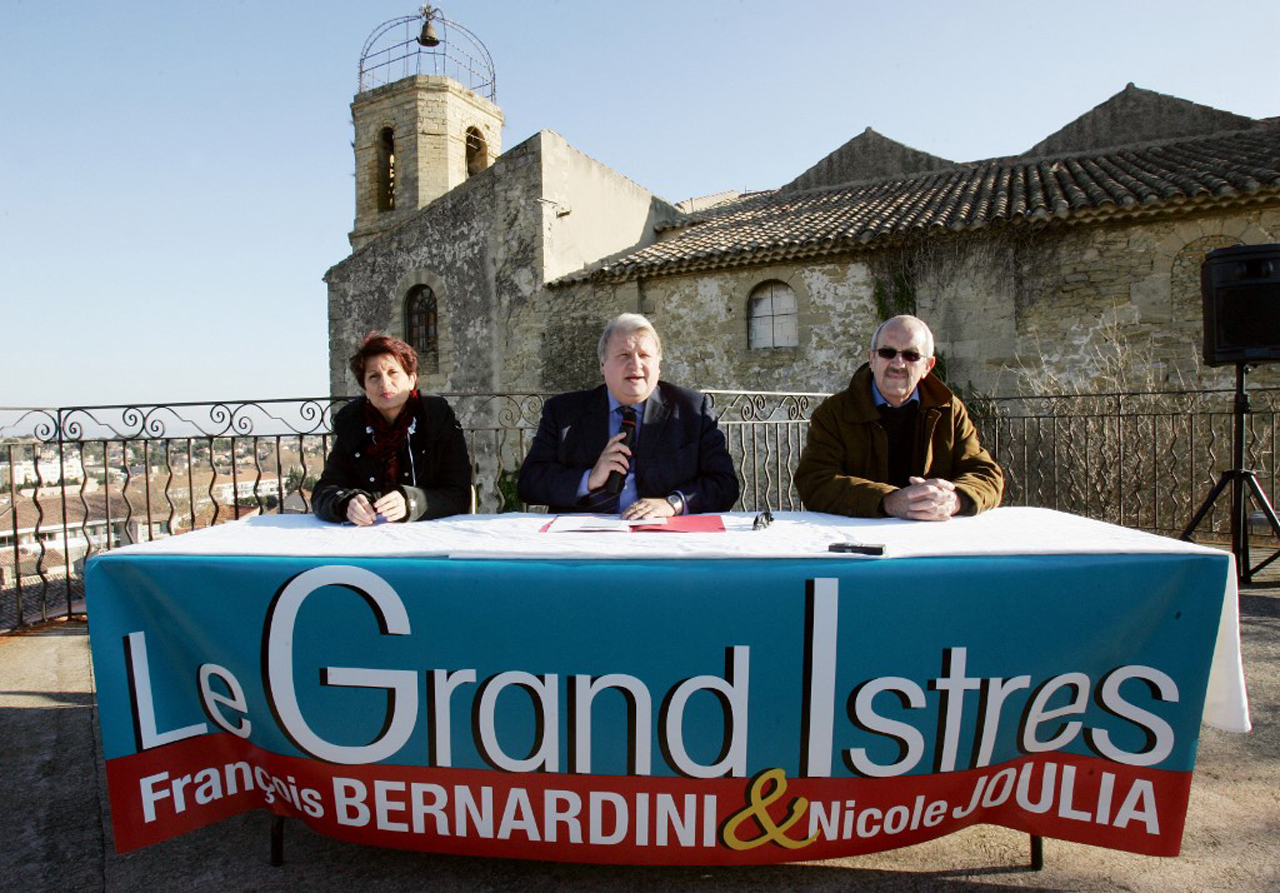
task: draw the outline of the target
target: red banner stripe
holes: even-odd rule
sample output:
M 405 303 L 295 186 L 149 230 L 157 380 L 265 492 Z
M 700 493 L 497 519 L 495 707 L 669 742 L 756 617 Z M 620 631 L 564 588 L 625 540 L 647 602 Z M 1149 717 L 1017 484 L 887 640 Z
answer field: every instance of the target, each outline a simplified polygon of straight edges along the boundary
M 423 851 L 583 862 L 665 864 L 752 864 L 840 857 L 913 845 L 981 822 L 1034 834 L 1153 855 L 1178 855 L 1192 774 L 1140 768 L 1058 751 L 964 772 L 885 778 L 787 778 L 779 769 L 763 771 L 753 778 L 701 780 L 678 777 L 575 775 L 383 765 L 343 766 L 267 752 L 229 734 L 199 736 L 106 763 L 117 851 L 123 852 L 158 842 L 256 807 L 301 819 L 319 833 L 364 844 Z

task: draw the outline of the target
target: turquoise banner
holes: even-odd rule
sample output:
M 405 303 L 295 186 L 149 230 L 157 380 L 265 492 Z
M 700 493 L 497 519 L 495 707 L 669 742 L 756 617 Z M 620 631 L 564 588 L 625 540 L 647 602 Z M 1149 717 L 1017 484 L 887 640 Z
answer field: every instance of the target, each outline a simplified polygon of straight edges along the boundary
M 531 803 L 521 848 L 501 854 L 600 861 L 764 861 L 810 858 L 903 845 L 982 820 L 1144 852 L 1176 853 L 1226 574 L 1226 556 L 1200 554 L 1029 556 L 881 561 L 482 561 L 378 558 L 351 560 L 132 555 L 122 551 L 91 560 L 87 580 L 94 664 L 118 847 L 133 848 L 243 809 L 265 806 L 307 820 L 328 833 L 394 846 L 470 853 L 482 835 L 458 833 L 458 818 L 484 814 L 458 801 L 488 786 L 507 793 L 524 782 L 575 792 L 583 820 L 623 796 L 632 833 L 609 845 L 547 840 L 545 823 L 571 807 Z M 694 843 L 665 853 L 637 841 L 639 795 L 674 798 Z M 657 828 L 657 800 L 645 800 L 644 821 Z M 860 798 L 881 816 L 853 819 Z M 920 801 L 890 802 L 909 783 Z M 393 805 L 378 819 L 378 784 Z M 469 791 L 448 798 L 442 778 Z M 415 801 L 424 827 L 409 831 Z

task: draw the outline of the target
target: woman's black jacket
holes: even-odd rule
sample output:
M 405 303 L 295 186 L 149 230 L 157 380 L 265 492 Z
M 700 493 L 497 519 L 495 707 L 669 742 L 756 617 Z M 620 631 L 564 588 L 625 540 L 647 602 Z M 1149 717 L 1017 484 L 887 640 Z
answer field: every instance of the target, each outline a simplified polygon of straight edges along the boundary
M 409 404 L 415 416 L 400 452 L 398 488 L 405 497 L 407 513 L 404 521 L 414 521 L 467 513 L 471 505 L 471 467 L 463 432 L 452 409 L 443 398 L 433 394 L 421 394 L 418 400 L 411 399 Z M 333 425 L 335 442 L 313 494 L 313 508 L 316 516 L 325 521 L 345 521 L 348 501 L 362 492 L 371 503 L 384 494 L 378 488 L 383 474 L 368 454 L 373 435 L 365 416 L 365 397 L 350 402 L 336 414 Z

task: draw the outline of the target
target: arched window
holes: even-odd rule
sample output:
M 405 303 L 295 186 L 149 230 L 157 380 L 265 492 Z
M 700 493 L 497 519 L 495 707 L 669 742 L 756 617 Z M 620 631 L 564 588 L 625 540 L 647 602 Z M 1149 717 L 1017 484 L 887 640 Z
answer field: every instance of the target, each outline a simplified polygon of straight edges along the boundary
M 387 127 L 380 132 L 378 141 L 377 178 L 377 206 L 379 211 L 390 211 L 395 209 L 395 156 L 394 133 L 392 128 Z
M 489 164 L 487 142 L 479 129 L 475 127 L 468 127 L 465 133 L 466 172 L 468 177 L 483 171 Z
M 750 349 L 765 348 L 794 347 L 798 345 L 798 328 L 797 305 L 794 291 L 786 284 L 777 280 L 770 280 L 757 286 L 750 295 L 748 317 L 749 333 L 749 345 Z
M 439 372 L 439 349 L 437 301 L 432 289 L 425 285 L 416 285 L 409 292 L 406 298 L 404 311 L 406 340 L 419 355 L 419 374 L 435 373 Z

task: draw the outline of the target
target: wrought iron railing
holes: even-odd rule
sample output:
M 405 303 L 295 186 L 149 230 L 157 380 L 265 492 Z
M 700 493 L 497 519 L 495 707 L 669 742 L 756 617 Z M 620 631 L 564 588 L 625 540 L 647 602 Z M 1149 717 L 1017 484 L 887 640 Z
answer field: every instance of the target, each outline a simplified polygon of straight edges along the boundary
M 723 430 L 741 480 L 741 495 L 737 508 L 753 511 L 765 509 L 798 510 L 803 506 L 793 483 L 793 474 L 804 445 L 810 414 L 827 395 L 822 393 L 707 391 L 714 401 L 720 425 Z
M 0 409 L 0 630 L 81 611 L 83 560 L 96 552 L 265 512 L 309 512 L 311 490 L 329 448 L 332 415 L 345 399 L 305 399 L 15 410 Z M 976 399 L 969 403 L 985 443 L 1006 471 L 1006 504 L 1049 507 L 1168 535 L 1177 535 L 1232 460 L 1233 391 L 1126 393 Z M 710 391 L 742 481 L 739 510 L 802 508 L 792 478 L 805 438 L 809 417 L 825 394 Z M 447 394 L 464 428 L 472 457 L 479 512 L 523 510 L 516 495 L 516 475 L 538 423 L 545 394 Z M 1278 391 L 1257 390 L 1247 425 L 1247 462 L 1268 494 L 1275 492 Z M 1229 523 L 1226 501 L 1201 524 L 1200 535 L 1226 537 Z
M 1224 472 L 1233 466 L 1234 390 L 1142 393 L 1112 393 L 983 399 L 970 404 L 984 443 L 998 459 L 1006 475 L 1005 504 L 1054 508 L 1165 535 L 1178 536 Z M 1277 472 L 1276 451 L 1280 389 L 1261 389 L 1250 392 L 1252 412 L 1245 417 L 1245 466 L 1255 471 L 1268 499 L 1274 499 Z M 1229 539 L 1229 500 L 1221 499 L 1198 528 L 1199 538 Z

